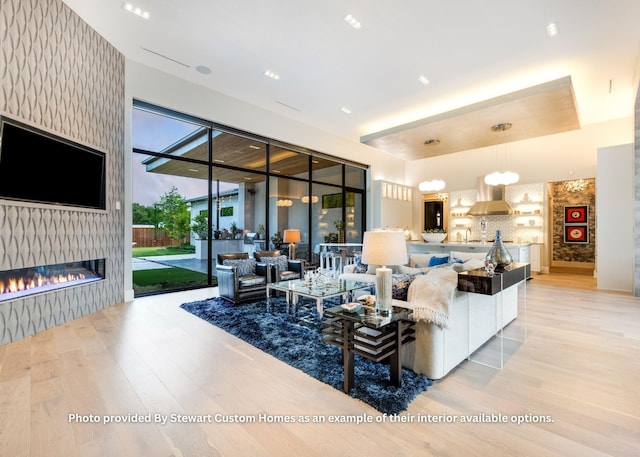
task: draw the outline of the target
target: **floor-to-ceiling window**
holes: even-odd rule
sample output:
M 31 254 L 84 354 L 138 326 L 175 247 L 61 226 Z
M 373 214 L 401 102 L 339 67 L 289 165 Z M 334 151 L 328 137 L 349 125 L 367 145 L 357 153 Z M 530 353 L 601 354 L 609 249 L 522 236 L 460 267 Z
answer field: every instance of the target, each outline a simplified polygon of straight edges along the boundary
M 227 252 L 245 252 L 251 256 L 256 249 L 280 249 L 288 255 L 288 246 L 283 239 L 285 230 L 300 229 L 301 240 L 296 243 L 295 258 L 313 261 L 314 246 L 339 233 L 341 242 L 360 242 L 364 231 L 366 167 L 324 154 L 289 145 L 142 103 L 135 102 L 133 118 L 133 171 L 134 292 L 139 295 L 196 287 L 216 285 L 215 268 L 217 254 Z M 189 276 L 191 271 L 193 278 L 177 280 L 179 276 Z

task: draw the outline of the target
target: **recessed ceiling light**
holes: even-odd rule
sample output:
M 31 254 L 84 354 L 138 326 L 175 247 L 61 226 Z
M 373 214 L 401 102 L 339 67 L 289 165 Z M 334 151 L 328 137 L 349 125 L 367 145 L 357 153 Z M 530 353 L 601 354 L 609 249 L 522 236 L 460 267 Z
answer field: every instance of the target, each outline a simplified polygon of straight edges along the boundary
M 494 132 L 498 132 L 505 131 L 511 128 L 513 124 L 506 122 L 505 123 L 501 123 L 493 125 L 490 129 Z
M 249 148 L 252 149 L 258 150 L 262 148 L 261 147 L 256 145 L 249 145 Z
M 151 17 L 150 16 L 149 12 L 145 11 L 138 7 L 133 6 L 131 3 L 124 3 L 123 6 L 124 9 L 136 15 L 145 19 L 149 19 Z
M 266 70 L 264 73 L 264 75 L 270 78 L 275 80 L 279 80 L 280 78 L 280 76 L 274 72 L 270 70 Z
M 429 84 L 429 80 L 424 76 L 421 75 L 418 79 L 420 83 L 424 85 L 428 85 Z
M 199 65 L 195 68 L 199 73 L 207 75 L 211 73 L 212 71 L 209 67 L 201 65 Z
M 553 37 L 557 35 L 559 31 L 558 27 L 558 23 L 552 22 L 545 27 L 546 33 L 548 37 Z
M 343 107 L 342 106 L 341 111 L 347 114 L 351 114 L 352 112 L 349 108 L 345 107 Z
M 195 173 L 199 172 L 199 171 L 198 169 L 190 168 L 188 170 Z
M 344 19 L 349 25 L 355 29 L 360 29 L 362 26 L 360 22 L 354 17 L 350 14 L 347 14 L 344 18 Z
M 225 161 L 221 159 L 214 159 L 214 162 L 220 163 L 224 163 Z

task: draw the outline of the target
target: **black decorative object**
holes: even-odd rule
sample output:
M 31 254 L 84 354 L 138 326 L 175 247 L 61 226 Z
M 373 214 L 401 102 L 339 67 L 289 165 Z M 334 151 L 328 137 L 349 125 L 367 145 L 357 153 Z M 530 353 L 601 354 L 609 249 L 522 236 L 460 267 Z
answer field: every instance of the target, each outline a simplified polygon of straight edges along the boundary
M 495 240 L 492 246 L 487 254 L 486 259 L 494 262 L 496 266 L 496 270 L 499 270 L 511 264 L 513 260 L 511 255 L 503 243 L 501 234 L 501 230 L 496 230 Z

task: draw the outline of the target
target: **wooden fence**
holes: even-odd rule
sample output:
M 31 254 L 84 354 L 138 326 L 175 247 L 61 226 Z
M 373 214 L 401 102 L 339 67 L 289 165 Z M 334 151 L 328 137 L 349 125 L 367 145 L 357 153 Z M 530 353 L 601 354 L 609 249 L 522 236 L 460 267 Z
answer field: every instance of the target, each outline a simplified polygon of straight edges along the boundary
M 179 244 L 177 241 L 170 239 L 164 229 L 157 229 L 152 226 L 134 226 L 132 229 L 132 242 L 134 247 L 155 247 L 178 246 Z M 187 236 L 185 243 L 189 243 L 189 236 Z

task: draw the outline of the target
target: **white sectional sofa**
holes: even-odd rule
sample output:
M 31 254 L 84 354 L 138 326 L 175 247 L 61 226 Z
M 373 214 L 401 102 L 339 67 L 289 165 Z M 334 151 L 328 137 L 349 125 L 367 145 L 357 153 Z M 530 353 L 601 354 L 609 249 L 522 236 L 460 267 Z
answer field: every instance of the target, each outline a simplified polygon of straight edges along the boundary
M 413 272 L 422 268 L 421 275 L 416 275 L 409 287 L 407 300 L 393 300 L 393 305 L 414 309 L 413 318 L 416 322 L 416 340 L 403 348 L 403 366 L 434 380 L 442 378 L 506 326 L 518 316 L 518 288 L 523 280 L 493 295 L 458 291 L 457 286 L 457 272 L 478 268 L 482 265 L 481 259 L 468 259 L 463 263 L 452 263 L 431 268 L 419 266 L 427 259 L 428 254 L 414 254 L 410 257 L 408 266 L 398 268 L 398 272 Z M 354 266 L 348 265 L 340 278 L 375 282 L 375 268 L 366 273 L 353 273 Z M 436 316 L 444 309 L 446 316 L 444 322 Z

